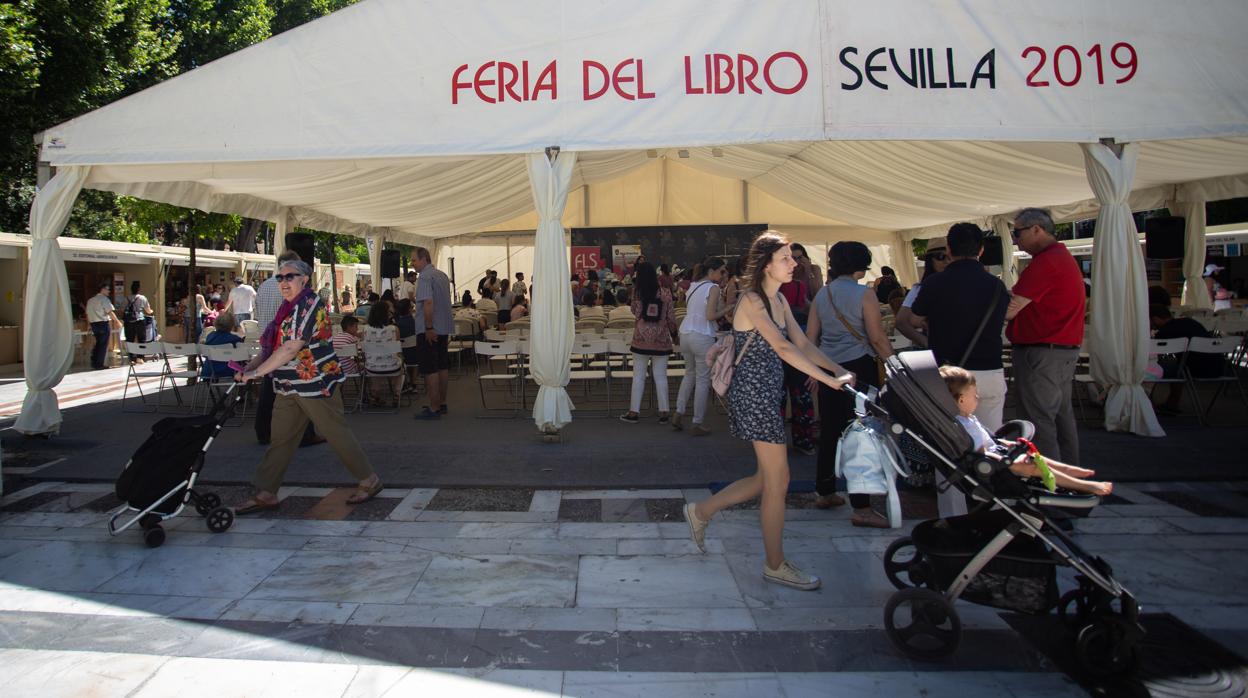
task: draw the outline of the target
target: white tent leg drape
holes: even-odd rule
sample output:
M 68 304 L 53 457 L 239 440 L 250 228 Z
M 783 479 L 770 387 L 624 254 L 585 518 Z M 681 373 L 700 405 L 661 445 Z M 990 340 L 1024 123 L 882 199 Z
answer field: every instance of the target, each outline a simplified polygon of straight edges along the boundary
M 548 432 L 556 431 L 571 421 L 572 404 L 566 390 L 570 377 L 570 355 L 574 335 L 571 290 L 567 281 L 570 275 L 564 232 L 561 222 L 576 161 L 576 153 L 560 153 L 552 160 L 543 154 L 532 154 L 528 158 L 530 185 L 539 222 L 536 228 L 530 342 L 530 367 L 539 389 L 533 411 L 534 422 L 540 430 Z
M 66 268 L 57 239 L 67 222 L 75 200 L 88 176 L 90 167 L 64 167 L 36 194 L 30 215 L 31 254 L 24 300 L 25 324 L 23 342 L 25 375 L 28 391 L 14 429 L 28 435 L 57 433 L 62 421 L 53 387 L 59 384 L 71 366 L 73 355 L 73 320 Z
M 911 242 L 903 239 L 899 234 L 895 234 L 894 239 L 890 245 L 892 265 L 898 276 L 898 280 L 904 288 L 909 288 L 915 285 L 919 279 L 916 260 Z
M 1001 279 L 1007 288 L 1012 288 L 1017 280 L 1017 264 L 1014 254 L 1016 250 L 1012 236 L 1013 216 L 994 216 L 991 220 L 992 230 L 999 237 L 1002 250 L 1002 272 Z
M 1105 404 L 1105 426 L 1108 431 L 1126 431 L 1147 436 L 1164 436 L 1149 399 L 1141 385 L 1147 364 L 1149 329 L 1147 307 L 1147 283 L 1143 257 L 1138 242 L 1138 233 L 1127 201 L 1135 173 L 1138 151 L 1138 144 L 1125 144 L 1120 157 L 1108 146 L 1101 144 L 1082 144 L 1086 170 L 1090 186 L 1101 206 L 1097 217 L 1092 266 L 1093 292 L 1091 299 L 1091 375 L 1097 383 L 1108 388 Z
M 381 253 L 384 248 L 385 236 L 379 232 L 375 232 L 367 235 L 366 240 L 367 247 L 369 254 L 369 260 L 371 276 L 371 283 L 374 291 L 380 295 L 383 291 L 381 272 Z
M 1185 217 L 1185 251 L 1183 265 L 1184 285 L 1182 293 L 1182 305 L 1200 309 L 1212 310 L 1214 306 L 1203 278 L 1203 272 L 1206 260 L 1206 202 L 1202 193 L 1194 192 L 1185 192 L 1181 186 L 1176 194 L 1176 201 L 1170 204 L 1171 214 Z
M 278 217 L 274 222 L 273 254 L 275 258 L 281 255 L 286 249 L 286 235 L 293 231 L 294 225 L 288 209 L 284 214 Z

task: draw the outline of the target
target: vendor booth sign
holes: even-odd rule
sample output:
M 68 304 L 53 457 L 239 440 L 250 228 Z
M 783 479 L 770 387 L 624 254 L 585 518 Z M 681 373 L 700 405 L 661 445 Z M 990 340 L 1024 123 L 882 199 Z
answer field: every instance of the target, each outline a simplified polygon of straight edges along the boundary
M 641 245 L 617 245 L 612 247 L 612 268 L 615 274 L 620 276 L 624 276 L 630 273 L 636 260 L 641 254 Z

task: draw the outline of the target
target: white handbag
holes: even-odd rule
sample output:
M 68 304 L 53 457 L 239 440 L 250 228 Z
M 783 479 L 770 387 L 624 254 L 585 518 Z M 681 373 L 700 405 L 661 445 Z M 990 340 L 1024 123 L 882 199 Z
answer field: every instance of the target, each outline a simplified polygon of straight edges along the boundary
M 901 506 L 895 483 L 897 476 L 908 477 L 909 473 L 904 466 L 904 460 L 896 444 L 888 432 L 888 426 L 877 417 L 865 416 L 854 421 L 845 429 L 839 441 L 836 463 L 836 475 L 846 479 L 848 493 L 855 494 L 888 495 L 888 517 L 891 528 L 900 528 L 902 524 Z

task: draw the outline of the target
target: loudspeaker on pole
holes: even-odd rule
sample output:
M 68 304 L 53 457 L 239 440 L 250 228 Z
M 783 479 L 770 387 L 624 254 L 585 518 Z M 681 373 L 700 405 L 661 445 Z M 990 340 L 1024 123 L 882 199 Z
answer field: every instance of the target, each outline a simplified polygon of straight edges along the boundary
M 380 261 L 381 271 L 381 277 L 390 279 L 397 278 L 401 275 L 400 264 L 400 251 L 396 249 L 384 249 L 381 253 Z
M 1185 255 L 1185 218 L 1171 216 L 1149 218 L 1145 220 L 1145 258 L 1162 260 L 1167 259 L 1182 259 Z
M 297 253 L 302 261 L 315 268 L 316 257 L 315 252 L 315 240 L 312 234 L 295 232 L 286 234 L 285 239 L 285 243 L 286 249 Z

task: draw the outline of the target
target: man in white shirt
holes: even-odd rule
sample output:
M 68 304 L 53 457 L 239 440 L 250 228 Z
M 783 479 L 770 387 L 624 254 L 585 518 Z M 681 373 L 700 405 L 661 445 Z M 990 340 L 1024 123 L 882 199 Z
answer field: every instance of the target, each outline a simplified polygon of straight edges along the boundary
M 406 298 L 415 302 L 417 286 L 416 282 L 418 276 L 415 271 L 409 271 L 406 276 L 405 280 L 401 282 L 399 290 L 399 299 Z
M 111 280 L 97 283 L 97 294 L 87 301 L 86 312 L 95 341 L 91 356 L 91 365 L 93 370 L 99 370 L 107 368 L 105 362 L 112 328 L 121 326 L 108 293 L 111 288 Z
M 237 322 L 252 319 L 257 294 L 254 288 L 245 283 L 245 279 L 241 276 L 234 278 L 235 288 L 230 292 L 228 301 L 223 312 L 233 312 Z
M 511 288 L 512 292 L 515 296 L 524 296 L 527 292 L 527 286 L 525 282 L 525 276 L 523 272 L 518 272 L 515 274 L 516 280 Z

